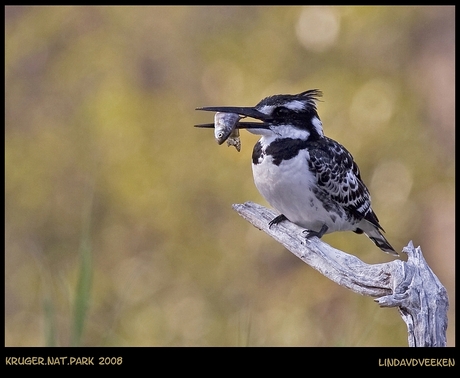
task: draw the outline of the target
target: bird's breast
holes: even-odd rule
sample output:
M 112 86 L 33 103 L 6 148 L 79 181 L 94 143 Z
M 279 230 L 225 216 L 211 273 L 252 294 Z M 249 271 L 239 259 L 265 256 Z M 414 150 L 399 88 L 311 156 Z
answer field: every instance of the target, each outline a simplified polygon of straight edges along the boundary
M 289 158 L 280 158 L 269 153 L 270 149 L 265 148 L 261 143 L 254 148 L 252 167 L 255 185 L 259 191 L 271 206 L 284 215 L 291 221 L 307 229 L 319 231 L 324 224 L 328 225 L 330 232 L 348 228 L 349 226 L 342 223 L 340 215 L 341 209 L 334 211 L 326 210 L 323 203 L 316 194 L 318 188 L 316 175 L 309 169 L 308 162 L 310 158 L 308 149 L 299 149 L 295 155 L 285 152 Z

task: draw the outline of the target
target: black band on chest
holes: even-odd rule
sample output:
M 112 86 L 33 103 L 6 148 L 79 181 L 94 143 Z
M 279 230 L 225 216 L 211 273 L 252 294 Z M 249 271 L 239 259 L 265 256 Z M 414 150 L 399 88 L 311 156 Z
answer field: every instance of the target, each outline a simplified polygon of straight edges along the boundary
M 257 142 L 254 147 L 252 156 L 252 160 L 255 165 L 259 164 L 259 159 L 263 154 L 272 156 L 273 164 L 279 166 L 283 160 L 289 160 L 293 158 L 298 155 L 299 151 L 307 147 L 309 142 L 307 140 L 287 138 L 279 139 L 274 141 L 263 151 L 260 141 Z

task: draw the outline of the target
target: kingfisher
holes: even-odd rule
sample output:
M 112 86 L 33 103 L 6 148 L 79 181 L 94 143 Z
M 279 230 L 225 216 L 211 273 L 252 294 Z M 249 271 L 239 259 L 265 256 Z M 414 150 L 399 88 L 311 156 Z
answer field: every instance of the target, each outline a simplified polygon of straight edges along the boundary
M 317 102 L 322 93 L 318 88 L 295 94 L 283 94 L 266 97 L 253 107 L 201 107 L 196 110 L 238 114 L 241 118 L 248 117 L 258 120 L 258 122 L 249 122 L 239 121 L 235 127 L 262 136 L 253 148 L 252 159 L 252 167 L 254 182 L 259 192 L 274 209 L 280 214 L 268 223 L 270 227 L 287 220 L 305 229 L 306 238 L 316 237 L 320 238 L 325 234 L 340 231 L 351 231 L 368 236 L 381 250 L 395 256 L 399 256 L 383 235 L 384 230 L 371 206 L 371 199 L 369 191 L 361 177 L 359 168 L 350 152 L 338 142 L 324 135 L 322 124 L 317 111 Z M 204 124 L 197 127 L 214 127 L 214 124 Z

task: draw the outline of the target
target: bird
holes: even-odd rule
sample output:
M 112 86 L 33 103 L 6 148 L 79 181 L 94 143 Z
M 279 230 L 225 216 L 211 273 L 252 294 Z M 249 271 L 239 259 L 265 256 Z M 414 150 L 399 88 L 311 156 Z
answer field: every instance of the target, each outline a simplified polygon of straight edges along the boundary
M 317 109 L 317 103 L 323 92 L 317 89 L 312 89 L 296 94 L 282 94 L 266 97 L 253 107 L 239 107 L 225 106 L 196 108 L 200 110 L 231 113 L 255 119 L 259 122 L 239 122 L 236 127 L 261 136 L 254 146 L 252 154 L 252 171 L 255 185 L 262 196 L 280 214 L 269 222 L 270 227 L 287 220 L 305 229 L 307 239 L 339 231 L 352 231 L 358 234 L 364 233 L 381 250 L 391 255 L 398 256 L 394 249 L 383 235 L 384 230 L 371 206 L 371 197 L 368 189 L 362 180 L 359 168 L 350 152 L 338 142 L 324 135 L 323 128 Z

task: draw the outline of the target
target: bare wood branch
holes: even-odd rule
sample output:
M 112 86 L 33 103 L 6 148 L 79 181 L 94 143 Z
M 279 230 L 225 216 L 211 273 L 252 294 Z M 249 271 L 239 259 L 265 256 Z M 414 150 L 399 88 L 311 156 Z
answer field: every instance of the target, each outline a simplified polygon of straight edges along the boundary
M 402 251 L 408 255 L 408 261 L 396 260 L 386 263 L 369 265 L 363 262 L 355 256 L 346 253 L 332 247 L 315 237 L 311 239 L 305 239 L 302 228 L 290 222 L 286 221 L 269 228 L 269 223 L 277 214 L 263 206 L 250 202 L 242 204 L 234 204 L 233 208 L 245 219 L 251 223 L 257 228 L 265 232 L 283 245 L 291 252 L 303 261 L 336 283 L 360 294 L 376 297 L 375 301 L 382 307 L 397 307 L 402 318 L 408 327 L 408 342 L 410 347 L 429 346 L 446 346 L 446 341 L 448 298 L 446 290 L 427 264 L 422 254 L 420 247 L 414 248 L 412 241 Z

